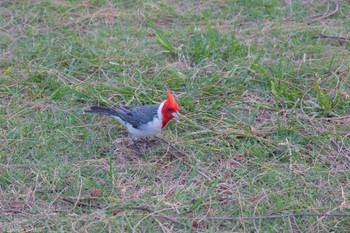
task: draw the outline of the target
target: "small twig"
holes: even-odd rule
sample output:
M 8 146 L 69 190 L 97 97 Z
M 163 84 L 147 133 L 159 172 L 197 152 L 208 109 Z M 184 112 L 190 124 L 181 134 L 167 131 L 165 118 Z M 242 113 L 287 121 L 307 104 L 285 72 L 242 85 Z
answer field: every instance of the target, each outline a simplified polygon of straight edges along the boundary
M 237 221 L 248 220 L 267 219 L 287 218 L 294 217 L 350 217 L 350 213 L 346 213 L 342 214 L 341 213 L 337 214 L 317 213 L 299 213 L 295 214 L 290 214 L 272 215 L 262 216 L 242 217 L 233 217 L 235 218 L 227 217 L 213 217 L 201 218 L 203 219 L 213 221 Z
M 348 42 L 350 41 L 350 39 L 343 37 L 332 36 L 328 36 L 323 34 L 318 34 L 317 36 L 313 36 L 312 39 L 326 39 L 333 40 L 337 41 L 341 43 Z
M 77 201 L 69 199 L 69 198 L 58 197 L 58 200 L 64 201 L 71 204 L 81 207 L 94 207 L 92 208 L 102 209 L 102 207 L 98 205 L 83 203 L 85 202 L 81 202 L 77 200 Z
M 157 211 L 147 207 L 139 206 L 133 206 L 131 207 L 126 207 L 123 209 L 130 209 L 137 210 L 146 211 L 155 215 L 162 218 L 167 220 L 173 223 L 175 223 L 183 226 L 188 227 L 187 224 L 179 222 L 175 220 L 168 216 L 161 214 Z
M 339 11 L 339 0 L 333 0 L 335 4 L 336 5 L 334 10 L 332 12 L 328 13 L 329 7 L 329 5 L 327 11 L 321 16 L 313 19 L 308 22 L 308 24 L 315 23 L 313 22 L 319 21 L 323 19 L 327 18 L 333 15 Z
M 350 120 L 350 115 L 345 115 L 347 116 L 333 117 L 329 117 L 317 118 L 321 120 L 333 121 L 337 121 Z
M 192 165 L 183 159 L 183 157 L 184 159 L 187 155 L 181 152 L 174 146 L 169 142 L 157 136 L 156 137 L 169 146 L 175 151 L 179 154 L 181 155 L 181 157 L 177 156 L 174 152 L 173 154 L 176 158 L 180 160 L 186 165 L 192 169 L 194 169 Z M 199 167 L 197 171 L 197 172 L 211 182 L 213 182 L 211 178 L 204 173 Z
M 181 152 L 174 146 L 169 142 L 162 138 L 157 136 L 154 136 L 157 138 L 161 140 L 161 141 L 169 146 L 179 154 L 182 156 L 180 157 L 186 157 L 187 155 Z M 175 157 L 177 157 L 179 159 L 176 155 Z

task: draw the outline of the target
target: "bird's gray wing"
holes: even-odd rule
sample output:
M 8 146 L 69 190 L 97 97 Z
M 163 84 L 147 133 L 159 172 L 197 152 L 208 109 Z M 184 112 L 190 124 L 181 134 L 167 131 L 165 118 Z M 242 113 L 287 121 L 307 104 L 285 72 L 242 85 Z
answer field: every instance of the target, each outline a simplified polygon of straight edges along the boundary
M 146 105 L 131 107 L 122 107 L 115 109 L 116 115 L 117 115 L 124 121 L 129 123 L 135 128 L 139 128 L 141 125 L 146 124 L 151 121 L 157 116 L 157 112 L 160 104 L 154 104 L 152 105 Z

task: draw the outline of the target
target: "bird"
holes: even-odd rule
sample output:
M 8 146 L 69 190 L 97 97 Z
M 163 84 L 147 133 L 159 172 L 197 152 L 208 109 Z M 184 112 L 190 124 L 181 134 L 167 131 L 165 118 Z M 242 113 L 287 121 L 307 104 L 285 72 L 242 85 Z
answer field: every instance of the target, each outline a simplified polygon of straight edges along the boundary
M 137 139 L 142 137 L 146 137 L 156 135 L 168 124 L 168 122 L 174 118 L 180 118 L 180 108 L 170 90 L 167 90 L 168 98 L 161 103 L 144 105 L 133 106 L 133 107 L 124 106 L 116 108 L 112 108 L 97 106 L 91 106 L 90 109 L 85 110 L 85 112 L 111 116 L 117 119 L 128 131 L 132 139 Z

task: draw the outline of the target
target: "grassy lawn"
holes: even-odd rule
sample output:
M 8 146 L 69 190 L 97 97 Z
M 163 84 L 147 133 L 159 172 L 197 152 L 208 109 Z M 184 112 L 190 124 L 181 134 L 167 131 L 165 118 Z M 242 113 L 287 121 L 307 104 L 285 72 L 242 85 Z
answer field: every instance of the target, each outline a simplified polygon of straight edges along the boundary
M 0 5 L 0 232 L 331 232 L 348 232 L 350 227 L 350 1 L 260 0 L 236 0 L 181 1 L 167 0 L 51 0 L 1 0 Z M 172 90 L 181 108 L 182 119 L 170 122 L 160 136 L 170 144 L 155 138 L 150 139 L 150 147 L 141 147 L 143 158 L 130 145 L 127 132 L 115 119 L 82 113 L 90 105 L 112 106 L 156 103 L 166 99 L 166 89 Z

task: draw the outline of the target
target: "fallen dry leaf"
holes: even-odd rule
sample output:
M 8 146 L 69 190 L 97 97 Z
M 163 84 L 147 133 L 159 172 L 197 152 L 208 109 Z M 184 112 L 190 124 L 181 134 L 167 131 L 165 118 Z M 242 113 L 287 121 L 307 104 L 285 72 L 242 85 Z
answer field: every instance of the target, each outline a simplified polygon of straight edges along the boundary
M 91 188 L 90 193 L 92 197 L 100 197 L 104 194 L 103 193 L 100 189 L 96 188 Z

